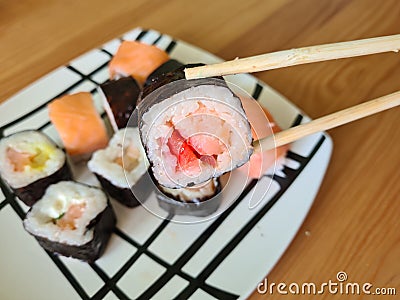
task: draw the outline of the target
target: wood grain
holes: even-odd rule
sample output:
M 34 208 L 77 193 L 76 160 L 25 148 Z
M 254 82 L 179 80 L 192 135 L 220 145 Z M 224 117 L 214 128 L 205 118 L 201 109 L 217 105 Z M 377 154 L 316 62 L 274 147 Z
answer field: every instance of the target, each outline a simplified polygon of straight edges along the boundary
M 75 57 L 137 26 L 153 28 L 189 42 L 227 59 L 231 59 L 298 47 L 388 35 L 400 33 L 400 2 L 396 0 L 339 0 L 197 1 L 94 0 L 80 1 L 32 0 L 10 1 L 0 0 L 0 101 L 3 101 L 28 84 Z M 335 278 L 337 271 L 345 270 L 351 281 L 370 282 L 377 287 L 394 286 L 400 294 L 400 170 L 400 136 L 399 109 L 392 109 L 364 120 L 331 130 L 334 146 L 332 161 L 313 207 L 292 243 L 268 277 L 269 282 L 324 282 Z M 400 55 L 380 54 L 371 56 L 319 63 L 265 72 L 256 75 L 281 93 L 314 118 L 393 92 L 400 89 Z M 249 299 L 280 299 L 280 294 L 261 295 L 255 292 Z M 317 299 L 342 299 L 341 295 L 324 294 L 313 297 Z M 288 299 L 314 299 L 308 295 L 287 296 Z M 372 300 L 373 296 L 358 296 L 352 298 Z M 390 300 L 396 297 L 381 297 Z

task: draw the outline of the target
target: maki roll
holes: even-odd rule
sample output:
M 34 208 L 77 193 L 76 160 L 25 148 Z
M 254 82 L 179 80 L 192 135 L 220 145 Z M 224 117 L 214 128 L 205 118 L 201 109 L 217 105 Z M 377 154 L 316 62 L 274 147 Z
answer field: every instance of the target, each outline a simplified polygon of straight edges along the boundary
M 135 79 L 131 77 L 124 77 L 117 80 L 112 80 L 100 85 L 99 92 L 103 99 L 103 105 L 112 126 L 115 132 L 122 128 L 126 127 L 129 119 L 135 108 L 141 91 L 139 86 Z
M 172 189 L 158 185 L 159 191 L 156 196 L 158 201 L 159 206 L 168 212 L 177 215 L 186 215 L 200 217 L 204 217 L 209 215 L 217 210 L 221 202 L 222 195 L 220 194 L 221 188 L 221 184 L 219 178 L 213 178 L 206 182 L 192 187 Z
M 160 207 L 169 212 L 175 215 L 186 215 L 202 217 L 206 216 L 216 211 L 220 204 L 222 196 L 218 195 L 221 190 L 221 184 L 219 178 L 213 178 L 203 183 L 189 187 L 175 188 L 168 188 L 159 184 L 152 173 L 152 177 L 158 189 L 156 196 Z M 184 69 L 186 68 L 205 65 L 201 63 L 189 64 L 185 65 L 175 60 L 171 59 L 159 67 L 149 76 L 144 85 L 142 95 L 142 99 L 159 88 L 174 81 L 183 80 L 185 77 Z M 219 79 L 223 82 L 223 77 L 215 77 Z
M 217 79 L 200 79 L 198 80 L 178 80 L 160 87 L 144 98 L 138 106 L 141 138 L 155 178 L 160 185 L 169 188 L 182 188 L 200 184 L 208 181 L 212 178 L 216 178 L 246 163 L 253 151 L 251 129 L 239 99 L 227 86 L 225 82 Z
M 89 262 L 93 262 L 100 257 L 104 250 L 116 223 L 115 213 L 110 205 L 107 197 L 103 191 L 97 188 L 70 181 L 63 181 L 52 185 L 47 189 L 42 199 L 35 204 L 28 212 L 23 222 L 24 228 L 37 239 L 40 245 L 46 250 L 66 256 L 75 258 Z
M 112 138 L 107 148 L 95 152 L 88 164 L 89 170 L 94 173 L 101 185 L 108 194 L 116 200 L 129 207 L 133 207 L 137 206 L 147 198 L 152 190 L 151 188 L 152 184 L 147 172 L 148 164 L 143 148 L 141 145 L 138 129 L 129 127 L 128 128 L 119 130 Z
M 38 131 L 23 131 L 11 135 L 0 140 L 0 172 L 1 176 L 8 184 L 14 192 L 17 197 L 27 205 L 31 206 L 42 197 L 47 187 L 52 184 L 63 180 L 67 180 L 71 179 L 71 172 L 68 165 L 65 153 L 52 141 L 44 134 Z

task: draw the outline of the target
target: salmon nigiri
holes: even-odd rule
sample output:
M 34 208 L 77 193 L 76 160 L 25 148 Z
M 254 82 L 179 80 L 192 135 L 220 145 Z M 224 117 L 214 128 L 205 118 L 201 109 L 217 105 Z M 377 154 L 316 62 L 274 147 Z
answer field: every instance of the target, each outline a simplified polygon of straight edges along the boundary
M 132 76 L 141 84 L 143 84 L 148 76 L 162 64 L 169 60 L 168 54 L 164 51 L 153 45 L 149 45 L 135 41 L 124 41 L 120 46 L 116 54 L 110 62 L 109 66 L 110 78 L 112 79 L 116 79 L 120 77 Z
M 281 129 L 275 122 L 269 111 L 260 105 L 255 100 L 243 97 L 240 97 L 245 111 L 251 126 L 253 139 L 256 140 L 260 139 L 277 132 L 281 131 Z M 275 161 L 283 157 L 286 153 L 288 149 L 288 144 L 280 147 L 266 151 L 253 153 L 250 158 L 249 162 L 242 166 L 239 170 L 248 173 L 249 177 L 254 178 L 259 178 L 264 175 L 269 168 L 274 165 Z
M 99 115 L 95 108 L 91 94 L 87 92 L 82 92 L 74 94 L 68 95 L 59 98 L 51 102 L 48 106 L 50 118 L 61 138 L 68 154 L 73 155 L 82 155 L 91 153 L 96 150 L 106 147 L 108 142 L 108 138 L 105 125 Z

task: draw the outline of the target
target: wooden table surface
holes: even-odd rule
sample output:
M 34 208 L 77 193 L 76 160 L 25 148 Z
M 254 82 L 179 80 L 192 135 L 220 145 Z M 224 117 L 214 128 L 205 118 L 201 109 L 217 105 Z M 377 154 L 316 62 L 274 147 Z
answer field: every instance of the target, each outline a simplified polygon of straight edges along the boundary
M 297 47 L 400 33 L 400 2 L 396 0 L 342 0 L 196 1 L 125 1 L 121 0 L 59 1 L 32 0 L 4 1 L 0 2 L 0 102 L 5 100 L 23 87 L 79 55 L 137 26 L 155 29 L 203 48 L 225 59 L 230 59 Z M 268 282 L 323 282 L 336 278 L 336 272 L 345 271 L 353 282 L 370 282 L 377 287 L 395 287 L 400 294 L 400 118 L 400 110 L 397 108 L 330 131 L 334 145 L 333 155 L 323 183 L 310 212 L 294 240 L 268 277 Z M 261 79 L 284 95 L 313 118 L 327 114 L 400 89 L 400 54 L 390 53 L 293 67 L 255 74 Z M 280 294 L 262 295 L 255 292 L 250 299 L 278 299 Z M 344 296 L 326 293 L 315 299 L 340 299 Z M 308 295 L 297 295 L 292 299 L 311 299 Z M 383 298 L 394 299 L 394 295 Z

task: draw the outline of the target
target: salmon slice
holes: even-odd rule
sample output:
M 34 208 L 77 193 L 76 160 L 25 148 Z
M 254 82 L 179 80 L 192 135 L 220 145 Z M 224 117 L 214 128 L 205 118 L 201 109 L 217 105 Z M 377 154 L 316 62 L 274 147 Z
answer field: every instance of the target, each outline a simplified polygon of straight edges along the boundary
M 206 134 L 196 134 L 188 139 L 188 142 L 199 154 L 204 155 L 216 155 L 220 154 L 224 152 L 225 148 L 216 137 Z
M 7 157 L 13 166 L 13 170 L 16 172 L 20 172 L 24 171 L 25 167 L 25 166 L 30 165 L 32 159 L 32 155 L 30 153 L 20 152 L 10 147 L 9 146 L 6 153 Z
M 110 78 L 113 79 L 120 77 L 132 76 L 141 84 L 143 84 L 149 75 L 162 64 L 169 60 L 168 54 L 164 51 L 153 45 L 149 45 L 135 41 L 123 41 L 117 52 L 110 62 L 109 66 Z
M 99 149 L 107 147 L 108 142 L 108 138 L 105 126 L 102 120 L 96 110 L 90 93 L 86 92 L 80 92 L 80 93 L 64 96 L 53 101 L 48 106 L 50 119 L 59 133 L 68 154 L 73 155 L 80 155 L 87 154 Z
M 282 130 L 275 122 L 269 111 L 260 105 L 255 100 L 243 97 L 240 97 L 245 111 L 251 126 L 253 139 L 257 140 L 278 132 Z M 238 169 L 249 174 L 249 178 L 259 178 L 264 175 L 269 168 L 274 165 L 275 161 L 283 157 L 286 153 L 289 147 L 288 145 L 283 145 L 283 146 L 266 151 L 255 153 L 252 154 L 248 163 L 247 163 Z
M 58 226 L 62 229 L 69 229 L 73 230 L 76 229 L 76 220 L 80 218 L 83 214 L 86 206 L 85 202 L 80 204 L 75 204 L 71 205 L 65 213 L 57 220 L 56 221 L 56 225 Z

